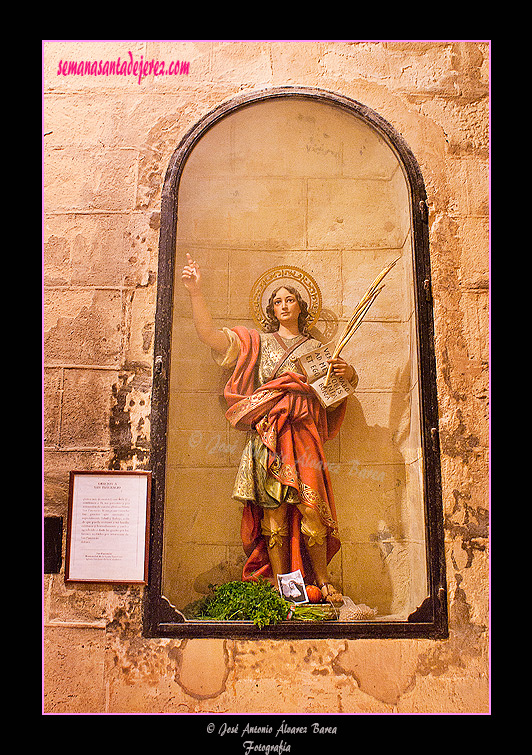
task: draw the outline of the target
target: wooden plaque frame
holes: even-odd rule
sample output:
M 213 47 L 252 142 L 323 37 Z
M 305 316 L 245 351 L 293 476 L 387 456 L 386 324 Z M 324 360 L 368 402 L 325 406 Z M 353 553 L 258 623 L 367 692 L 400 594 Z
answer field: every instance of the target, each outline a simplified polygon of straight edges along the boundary
M 147 584 L 148 571 L 151 485 L 151 471 L 70 471 L 68 517 L 65 568 L 65 582 L 81 582 Z

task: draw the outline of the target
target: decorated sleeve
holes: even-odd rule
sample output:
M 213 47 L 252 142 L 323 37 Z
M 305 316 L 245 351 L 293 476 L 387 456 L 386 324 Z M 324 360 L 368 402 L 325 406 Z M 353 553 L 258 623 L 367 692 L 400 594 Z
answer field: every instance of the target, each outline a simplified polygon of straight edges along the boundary
M 220 329 L 224 332 L 228 339 L 228 347 L 225 354 L 220 354 L 212 350 L 212 355 L 214 360 L 220 367 L 227 368 L 231 368 L 236 364 L 240 351 L 240 342 L 235 332 L 225 327 Z

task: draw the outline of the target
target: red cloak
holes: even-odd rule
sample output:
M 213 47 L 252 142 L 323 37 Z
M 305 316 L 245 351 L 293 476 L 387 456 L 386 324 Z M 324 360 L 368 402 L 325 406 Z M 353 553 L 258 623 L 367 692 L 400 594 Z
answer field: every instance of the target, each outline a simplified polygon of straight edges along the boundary
M 224 394 L 228 407 L 226 417 L 234 427 L 243 430 L 256 429 L 264 445 L 269 449 L 268 466 L 270 474 L 284 484 L 296 488 L 301 502 L 316 510 L 327 527 L 327 562 L 331 560 L 340 548 L 332 487 L 322 444 L 337 435 L 347 407 L 345 399 L 336 409 L 327 411 L 321 404 L 304 376 L 294 372 L 285 372 L 254 390 L 255 379 L 260 353 L 260 333 L 240 326 L 234 329 L 240 341 L 240 353 L 232 375 L 225 387 Z M 247 559 L 243 571 L 243 579 L 272 576 L 267 544 L 261 530 L 262 508 L 253 502 L 247 502 L 244 507 L 241 528 L 242 542 Z M 288 527 L 290 542 L 290 572 L 299 568 L 309 585 L 315 578 L 302 540 L 301 515 L 296 506 L 290 505 L 288 509 Z

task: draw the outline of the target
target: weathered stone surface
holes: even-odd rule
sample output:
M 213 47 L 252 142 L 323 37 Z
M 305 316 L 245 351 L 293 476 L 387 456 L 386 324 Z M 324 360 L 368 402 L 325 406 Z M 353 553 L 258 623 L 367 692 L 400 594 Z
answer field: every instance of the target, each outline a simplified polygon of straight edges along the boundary
M 111 397 L 111 386 L 116 377 L 116 373 L 106 370 L 70 369 L 65 371 L 60 439 L 60 446 L 65 447 L 108 447 L 110 442 L 109 420 Z
M 182 646 L 179 676 L 179 682 L 186 693 L 198 699 L 215 698 L 223 693 L 229 671 L 227 654 L 225 648 L 225 641 L 219 640 L 200 639 L 202 640 L 190 640 Z
M 161 190 L 169 160 L 185 132 L 214 107 L 242 92 L 287 85 L 319 87 L 349 96 L 380 113 L 403 136 L 418 160 L 427 188 L 434 313 L 450 625 L 450 639 L 443 641 L 339 641 L 259 642 L 152 640 L 142 637 L 142 589 L 65 586 L 62 574 L 45 577 L 44 710 L 48 713 L 485 713 L 489 711 L 489 476 L 489 381 L 489 43 L 480 41 L 407 41 L 338 42 L 311 41 L 124 41 L 44 42 L 44 205 L 45 513 L 66 517 L 69 470 L 149 466 L 151 391 Z M 205 282 L 217 324 L 243 322 L 241 284 L 280 260 L 302 259 L 327 285 L 333 319 L 346 316 L 358 293 L 351 281 L 359 263 L 367 276 L 380 261 L 371 247 L 350 258 L 353 237 L 366 244 L 373 224 L 382 244 L 403 244 L 404 217 L 388 202 L 396 175 L 380 160 L 382 144 L 365 140 L 363 155 L 316 131 L 309 146 L 300 139 L 302 122 L 291 123 L 291 159 L 282 159 L 261 189 L 246 174 L 255 144 L 241 132 L 236 143 L 228 120 L 226 130 L 211 133 L 220 145 L 220 169 L 227 177 L 241 176 L 247 190 L 233 199 L 236 222 L 220 211 L 229 186 L 221 180 L 200 197 L 191 192 L 182 201 L 201 210 L 197 228 L 187 227 L 186 212 L 180 218 L 180 236 L 214 273 Z M 330 459 L 337 464 L 335 483 L 341 495 L 354 461 L 359 501 L 376 491 L 386 516 L 372 527 L 365 514 L 348 524 L 346 551 L 361 573 L 373 569 L 375 599 L 390 601 L 390 586 L 401 573 L 403 546 L 390 522 L 392 480 L 416 479 L 418 438 L 407 444 L 400 436 L 408 421 L 405 413 L 394 436 L 389 419 L 401 415 L 406 374 L 394 374 L 392 364 L 403 347 L 397 324 L 408 317 L 412 303 L 398 294 L 386 305 L 380 301 L 366 330 L 381 347 L 378 370 L 361 370 L 362 389 L 348 417 L 359 434 L 331 444 Z M 181 560 L 185 571 L 193 556 L 197 563 L 195 588 L 203 590 L 213 574 L 231 575 L 239 570 L 238 509 L 221 516 L 239 448 L 235 432 L 206 426 L 206 418 L 191 402 L 187 417 L 175 410 L 170 442 L 182 453 L 170 481 L 195 495 L 186 524 L 192 532 L 208 527 L 207 512 L 196 492 L 212 485 L 221 498 L 210 558 L 194 544 Z M 176 287 L 175 300 L 180 336 L 171 390 L 200 391 L 213 418 L 220 386 L 220 372 L 193 338 L 187 299 Z M 83 76 L 57 74 L 60 61 L 128 59 L 189 61 L 187 76 Z M 377 181 L 388 211 L 377 214 L 358 180 Z M 222 230 L 233 246 L 212 247 L 201 241 L 213 228 Z M 300 176 L 302 145 L 315 155 L 313 176 Z M 382 554 L 398 543 L 396 573 L 384 570 Z M 189 450 L 199 436 L 201 431 L 201 465 L 191 468 Z M 355 224 L 349 211 L 355 199 L 364 212 L 364 224 Z M 362 341 L 351 354 L 361 364 L 371 355 Z M 343 276 L 322 251 L 343 257 Z M 413 522 L 407 537 L 415 542 L 419 522 Z M 283 247 L 270 243 L 280 230 Z M 178 561 L 180 544 L 169 540 Z M 205 152 L 195 154 L 199 170 Z M 301 216 L 311 208 L 308 226 Z M 194 428 L 185 426 L 195 411 Z M 330 181 L 340 171 L 343 183 Z
M 43 700 L 45 712 L 60 714 L 85 713 L 102 713 L 105 709 L 105 630 L 100 627 L 91 628 L 83 625 L 63 625 L 45 627 L 43 649 L 46 660 L 46 669 Z
M 45 362 L 51 365 L 64 365 L 69 364 L 99 366 L 118 366 L 121 355 L 123 322 L 123 303 L 121 290 L 81 289 L 74 288 L 67 291 L 56 289 L 49 290 L 45 298 L 47 317 L 45 324 L 44 347 Z

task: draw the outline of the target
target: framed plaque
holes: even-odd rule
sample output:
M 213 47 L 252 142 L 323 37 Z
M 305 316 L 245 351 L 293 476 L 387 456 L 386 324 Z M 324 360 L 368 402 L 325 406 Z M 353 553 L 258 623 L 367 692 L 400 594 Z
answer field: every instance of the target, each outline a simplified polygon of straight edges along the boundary
M 70 475 L 65 582 L 102 582 L 147 584 L 149 511 L 151 471 L 71 471 Z

